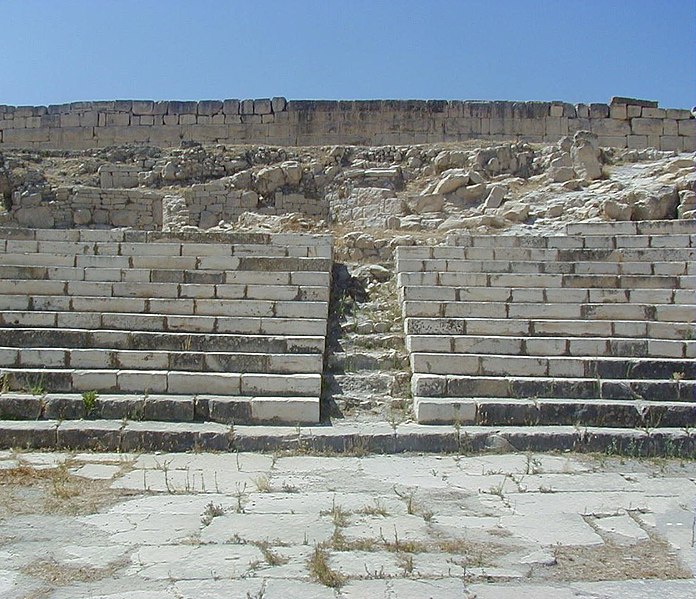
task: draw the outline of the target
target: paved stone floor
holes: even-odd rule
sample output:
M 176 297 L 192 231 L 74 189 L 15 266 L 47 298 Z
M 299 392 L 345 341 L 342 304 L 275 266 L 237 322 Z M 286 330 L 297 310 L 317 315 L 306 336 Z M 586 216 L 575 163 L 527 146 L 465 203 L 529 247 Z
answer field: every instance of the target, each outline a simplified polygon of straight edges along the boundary
M 369 598 L 373 599 L 526 598 L 684 598 L 696 596 L 694 530 L 696 463 L 662 459 L 638 460 L 569 454 L 333 456 L 251 454 L 104 454 L 0 452 L 0 598 L 259 599 Z

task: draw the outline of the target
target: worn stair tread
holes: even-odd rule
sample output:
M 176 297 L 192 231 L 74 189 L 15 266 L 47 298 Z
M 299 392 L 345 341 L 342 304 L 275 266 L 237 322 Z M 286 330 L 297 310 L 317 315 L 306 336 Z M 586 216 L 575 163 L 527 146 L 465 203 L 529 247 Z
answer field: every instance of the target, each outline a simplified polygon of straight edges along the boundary
M 179 370 L 199 372 L 265 372 L 278 374 L 283 373 L 322 373 L 323 357 L 320 353 L 293 353 L 198 351 L 122 350 L 49 347 L 39 348 L 16 348 L 0 346 L 0 367 L 54 368 L 59 367 L 82 369 L 93 369 Z
M 94 330 L 63 328 L 23 328 L 18 327 L 2 330 L 2 344 L 11 347 L 40 347 L 55 345 L 69 345 L 76 348 L 125 349 L 167 349 L 189 351 L 249 351 L 250 346 L 259 351 L 274 353 L 323 353 L 325 339 L 324 335 L 258 335 L 223 333 L 202 333 L 147 331 L 129 331 L 104 329 Z
M 17 311 L 7 310 L 0 313 L 0 325 L 4 327 L 21 327 L 44 328 L 58 327 L 76 329 L 142 330 L 168 332 L 228 333 L 264 335 L 324 335 L 326 331 L 326 320 L 321 318 L 244 317 L 151 314 L 132 312 L 90 312 L 68 311 Z
M 519 337 L 551 337 L 561 335 L 568 337 L 606 336 L 613 337 L 641 337 L 654 339 L 681 340 L 696 337 L 696 325 L 685 323 L 646 321 L 641 322 L 616 320 L 608 321 L 595 321 L 571 319 L 520 319 L 498 318 L 454 318 L 432 317 L 407 317 L 404 321 L 404 329 L 407 336 L 422 335 L 514 336 Z
M 190 393 L 207 393 L 234 396 L 245 395 L 320 396 L 322 375 L 318 373 L 300 373 L 280 374 L 237 372 L 201 372 L 162 370 L 41 368 L 17 368 L 1 367 L 0 372 L 4 386 L 10 390 L 23 390 L 32 389 L 56 392 L 71 391 L 89 391 L 106 392 L 110 391 L 183 394 Z
M 445 301 L 431 300 L 415 301 L 407 300 L 402 303 L 402 312 L 405 317 L 478 318 L 486 317 L 519 319 L 523 318 L 536 319 L 558 319 L 565 318 L 579 320 L 607 320 L 673 322 L 696 322 L 696 307 L 692 305 L 662 304 L 610 303 L 559 303 L 549 304 L 530 302 L 521 302 Z
M 603 337 L 536 336 L 450 335 L 408 335 L 406 341 L 406 348 L 412 353 L 469 353 L 523 355 L 541 357 L 584 357 L 657 357 L 690 358 L 696 357 L 696 340 L 669 340 L 635 337 Z
M 442 398 L 457 397 L 483 397 L 492 396 L 525 398 L 548 397 L 565 397 L 579 399 L 593 398 L 612 399 L 640 399 L 660 401 L 681 401 L 695 403 L 696 381 L 688 380 L 605 379 L 577 377 L 521 377 L 517 376 L 447 375 L 415 373 L 412 378 L 412 396 L 417 397 Z
M 273 420 L 267 413 L 270 406 L 282 406 L 287 423 L 315 421 L 314 412 L 318 412 L 319 396 L 229 396 L 199 393 L 195 394 L 170 394 L 98 393 L 49 393 L 42 395 L 11 392 L 0 394 L 0 413 L 4 419 L 21 420 L 86 419 L 91 421 L 114 419 L 140 421 L 190 422 L 201 421 L 228 423 L 251 423 Z
M 177 315 L 263 317 L 299 318 L 305 316 L 311 318 L 325 318 L 328 314 L 328 301 L 304 301 L 192 298 L 107 297 L 88 296 L 0 294 L 0 310 L 25 311 L 33 310 L 42 311 L 119 312 Z
M 461 286 L 427 284 L 410 284 L 399 289 L 401 300 L 431 301 L 494 302 L 517 303 L 540 302 L 548 304 L 603 304 L 607 303 L 624 305 L 629 304 L 663 304 L 692 305 L 696 304 L 696 294 L 691 290 L 659 289 L 614 289 L 581 287 L 567 288 L 528 287 L 524 288 L 507 287 Z
M 692 427 L 696 425 L 696 411 L 691 403 L 681 402 L 660 401 L 553 398 L 520 399 L 514 398 L 480 397 L 475 398 L 461 397 L 443 398 L 415 397 L 414 408 L 421 421 L 434 424 L 455 420 L 461 425 L 472 424 L 486 426 L 524 426 L 528 427 L 570 425 L 577 427 L 597 426 L 602 427 L 641 428 L 646 431 L 668 427 Z
M 584 377 L 615 378 L 619 377 L 657 380 L 667 378 L 692 379 L 696 378 L 696 360 L 692 359 L 612 356 L 607 357 L 585 356 L 524 356 L 505 354 L 488 354 L 460 352 L 412 352 L 410 356 L 411 367 L 413 372 L 428 374 L 497 375 L 571 377 Z

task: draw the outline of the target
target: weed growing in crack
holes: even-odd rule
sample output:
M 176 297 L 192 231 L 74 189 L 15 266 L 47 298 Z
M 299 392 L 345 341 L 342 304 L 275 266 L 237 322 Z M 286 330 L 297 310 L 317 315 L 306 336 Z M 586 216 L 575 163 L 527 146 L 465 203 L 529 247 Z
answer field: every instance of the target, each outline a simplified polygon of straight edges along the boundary
M 247 485 L 245 481 L 242 486 L 238 481 L 235 485 L 235 491 L 233 495 L 237 501 L 236 510 L 237 513 L 244 513 L 244 505 L 246 501 L 246 489 Z
M 382 504 L 379 499 L 375 499 L 373 505 L 367 505 L 363 507 L 360 511 L 361 514 L 372 516 L 376 516 L 387 517 L 390 515 L 386 508 Z
M 259 492 L 264 493 L 271 493 L 272 489 L 269 478 L 265 475 L 261 475 L 253 479 L 253 482 Z
M 261 552 L 266 563 L 270 566 L 279 566 L 288 563 L 289 557 L 280 554 L 274 551 L 270 542 L 266 541 L 260 541 L 253 543 Z
M 212 500 L 205 507 L 201 519 L 201 521 L 204 526 L 208 526 L 216 517 L 223 516 L 225 512 L 224 508 L 220 505 L 213 504 Z
M 329 555 L 327 550 L 321 546 L 315 546 L 314 550 L 308 562 L 308 568 L 310 577 L 327 587 L 336 589 L 341 587 L 347 582 L 347 577 L 341 573 L 332 569 L 329 564 Z
M 82 398 L 83 404 L 85 411 L 85 415 L 89 416 L 95 413 L 97 404 L 98 394 L 96 390 L 89 391 L 82 392 Z

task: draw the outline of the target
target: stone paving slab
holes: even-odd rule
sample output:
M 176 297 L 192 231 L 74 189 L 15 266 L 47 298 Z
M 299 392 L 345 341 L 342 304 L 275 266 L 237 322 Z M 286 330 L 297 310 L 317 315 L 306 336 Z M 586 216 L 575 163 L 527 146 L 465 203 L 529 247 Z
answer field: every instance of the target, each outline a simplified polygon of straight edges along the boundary
M 269 598 L 488 599 L 610 599 L 623 597 L 682 599 L 696 594 L 696 552 L 693 546 L 696 503 L 696 461 L 668 459 L 631 459 L 602 455 L 514 453 L 467 455 L 424 454 L 325 456 L 293 452 L 257 453 L 138 453 L 40 452 L 0 450 L 0 553 L 0 598 L 94 599 Z

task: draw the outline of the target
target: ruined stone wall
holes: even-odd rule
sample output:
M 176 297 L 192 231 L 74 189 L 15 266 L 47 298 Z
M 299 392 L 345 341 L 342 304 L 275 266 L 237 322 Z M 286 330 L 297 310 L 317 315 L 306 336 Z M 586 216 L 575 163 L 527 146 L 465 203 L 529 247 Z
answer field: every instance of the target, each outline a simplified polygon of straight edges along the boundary
M 413 101 L 387 100 L 361 101 L 287 101 L 283 98 L 255 100 L 193 101 L 135 101 L 78 102 L 71 104 L 35 107 L 0 106 L 0 148 L 84 149 L 125 144 L 148 144 L 162 147 L 177 146 L 183 141 L 207 143 L 290 145 L 368 144 L 372 145 L 434 143 L 478 138 L 538 142 L 554 142 L 579 130 L 596 132 L 601 146 L 639 149 L 651 147 L 663 150 L 696 151 L 696 128 L 693 116 L 689 110 L 659 108 L 656 102 L 614 97 L 610 104 L 571 104 L 559 102 Z
M 96 187 L 76 186 L 56 188 L 52 198 L 45 198 L 39 194 L 17 195 L 9 213 L 10 221 L 23 226 L 43 228 L 103 227 L 130 227 L 143 230 L 159 230 L 162 225 L 162 193 L 140 189 L 104 189 Z

